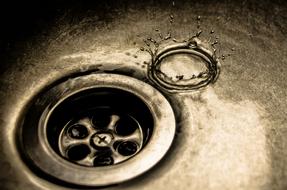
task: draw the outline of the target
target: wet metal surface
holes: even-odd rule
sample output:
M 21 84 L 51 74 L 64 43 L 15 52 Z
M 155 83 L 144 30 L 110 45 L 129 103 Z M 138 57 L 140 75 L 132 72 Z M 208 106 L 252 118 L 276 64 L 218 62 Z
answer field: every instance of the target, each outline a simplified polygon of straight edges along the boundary
M 166 189 L 195 190 L 199 189 L 212 190 L 238 189 L 247 190 L 283 190 L 287 188 L 287 127 L 286 123 L 287 91 L 286 75 L 287 67 L 287 4 L 283 1 L 186 1 L 182 2 L 148 1 L 144 3 L 107 1 L 84 6 L 80 3 L 68 4 L 61 3 L 49 6 L 59 7 L 53 13 L 55 17 L 39 17 L 43 19 L 26 21 L 18 25 L 6 24 L 16 31 L 21 26 L 31 27 L 31 32 L 23 27 L 24 32 L 20 35 L 8 34 L 10 38 L 0 41 L 6 49 L 1 49 L 0 118 L 1 127 L 0 160 L 0 183 L 2 189 L 69 189 L 73 188 L 54 184 L 32 173 L 21 159 L 15 147 L 14 136 L 20 113 L 32 98 L 47 85 L 65 76 L 79 72 L 109 72 L 125 74 L 148 82 L 147 75 L 147 68 L 151 58 L 150 54 L 140 50 L 145 44 L 142 40 L 154 34 L 156 30 L 161 31 L 163 38 L 169 38 L 171 43 L 184 40 L 201 30 L 200 40 L 214 42 L 221 65 L 219 77 L 216 82 L 203 89 L 190 93 L 167 95 L 176 113 L 178 122 L 176 138 L 170 151 L 158 165 L 145 174 L 133 180 L 107 189 L 157 189 L 162 190 Z M 178 76 L 178 72 L 185 71 L 185 67 L 176 66 L 176 70 L 169 68 L 165 70 L 169 76 Z M 173 37 L 168 36 L 170 28 Z M 40 11 L 35 11 L 36 15 L 41 15 Z M 33 23 L 45 23 L 34 26 Z

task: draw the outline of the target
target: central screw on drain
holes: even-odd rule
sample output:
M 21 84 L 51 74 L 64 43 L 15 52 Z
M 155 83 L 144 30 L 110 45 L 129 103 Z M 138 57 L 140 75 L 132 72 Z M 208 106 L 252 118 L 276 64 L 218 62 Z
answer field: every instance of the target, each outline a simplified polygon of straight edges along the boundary
M 107 133 L 102 133 L 98 134 L 95 134 L 93 138 L 93 143 L 97 146 L 101 147 L 105 147 L 110 145 L 113 139 L 113 136 L 111 134 Z

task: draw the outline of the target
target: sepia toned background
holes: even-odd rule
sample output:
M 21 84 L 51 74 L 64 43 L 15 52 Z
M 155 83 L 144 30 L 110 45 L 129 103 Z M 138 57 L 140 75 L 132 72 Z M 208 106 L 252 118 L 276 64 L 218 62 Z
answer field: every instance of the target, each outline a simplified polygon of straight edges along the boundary
M 156 28 L 166 34 L 170 29 L 174 39 L 183 40 L 202 29 L 201 40 L 219 41 L 216 47 L 221 67 L 220 75 L 216 82 L 204 89 L 186 93 L 179 93 L 166 95 L 170 101 L 178 118 L 177 133 L 172 146 L 164 159 L 151 170 L 139 177 L 132 180 L 106 189 L 168 189 L 243 190 L 287 190 L 287 126 L 286 121 L 287 103 L 286 99 L 287 79 L 287 3 L 282 1 L 173 1 L 118 1 L 109 0 L 88 2 L 73 1 L 45 2 L 14 2 L 1 6 L 0 98 L 0 189 L 72 189 L 61 185 L 33 174 L 21 159 L 15 147 L 14 133 L 17 129 L 19 113 L 25 106 L 41 89 L 64 76 L 77 72 L 86 72 L 98 68 L 104 72 L 121 73 L 146 81 L 147 65 L 152 57 L 139 49 L 144 46 L 143 39 L 156 35 Z M 188 73 L 189 65 L 172 65 L 168 71 L 170 75 L 180 72 Z M 170 15 L 174 16 L 174 22 L 170 24 Z

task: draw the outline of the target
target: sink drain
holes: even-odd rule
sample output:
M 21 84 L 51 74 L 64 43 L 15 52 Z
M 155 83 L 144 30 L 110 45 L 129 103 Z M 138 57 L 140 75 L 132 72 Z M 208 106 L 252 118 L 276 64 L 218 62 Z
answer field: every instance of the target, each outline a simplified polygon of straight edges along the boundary
M 167 100 L 155 89 L 149 85 L 136 79 L 122 75 L 110 74 L 93 74 L 70 79 L 54 86 L 39 95 L 31 104 L 24 117 L 24 121 L 18 133 L 19 147 L 24 159 L 28 163 L 32 170 L 61 181 L 77 185 L 90 186 L 104 186 L 119 183 L 135 177 L 150 169 L 163 157 L 171 145 L 175 132 L 175 121 L 172 109 Z

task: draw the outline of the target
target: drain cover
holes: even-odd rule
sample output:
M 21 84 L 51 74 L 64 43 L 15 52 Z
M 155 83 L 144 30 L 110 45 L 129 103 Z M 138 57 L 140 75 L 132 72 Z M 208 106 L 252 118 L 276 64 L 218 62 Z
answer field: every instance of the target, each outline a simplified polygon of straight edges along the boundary
M 85 166 L 102 166 L 116 164 L 123 162 L 138 153 L 148 140 L 153 130 L 153 121 L 151 113 L 142 101 L 133 95 L 123 91 L 109 88 L 100 88 L 86 91 L 68 99 L 60 105 L 61 113 L 53 114 L 50 119 L 52 122 L 48 126 L 50 130 L 48 137 L 52 143 L 57 140 L 53 137 L 58 137 L 58 147 L 54 147 L 55 151 L 59 151 L 61 156 L 77 164 Z M 68 122 L 64 127 L 59 126 L 60 134 L 56 134 L 53 129 L 68 112 L 70 116 L 65 116 L 72 120 L 60 122 L 63 123 Z M 128 100 L 127 105 L 121 105 L 120 100 Z M 82 111 L 77 111 L 78 105 L 83 106 Z M 141 110 L 141 114 L 137 114 L 135 109 Z M 73 109 L 76 110 L 74 114 L 71 113 Z M 74 104 L 77 107 L 73 108 Z M 129 109 L 125 108 L 131 106 Z
M 23 124 L 19 131 L 19 147 L 24 159 L 28 163 L 32 170 L 61 181 L 77 185 L 90 186 L 104 186 L 119 183 L 135 177 L 150 169 L 163 157 L 171 145 L 175 132 L 175 121 L 172 109 L 167 100 L 155 89 L 149 85 L 136 79 L 122 75 L 110 74 L 93 74 L 70 79 L 56 85 L 40 94 L 32 103 L 24 117 Z

